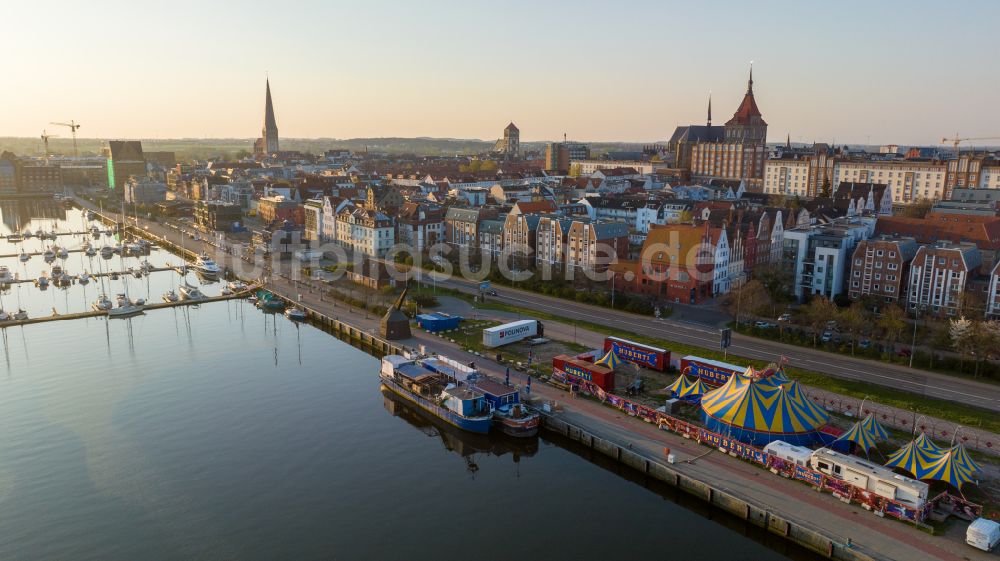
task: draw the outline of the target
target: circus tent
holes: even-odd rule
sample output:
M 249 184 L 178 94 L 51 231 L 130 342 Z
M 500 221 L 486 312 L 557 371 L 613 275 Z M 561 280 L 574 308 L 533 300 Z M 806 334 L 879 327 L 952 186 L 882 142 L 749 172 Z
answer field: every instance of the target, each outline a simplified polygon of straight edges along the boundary
M 889 438 L 886 430 L 882 426 L 876 419 L 873 414 L 868 414 L 861 422 L 862 427 L 877 439 L 886 440 Z
M 925 433 L 921 433 L 915 440 L 917 446 L 926 451 L 938 454 L 944 453 L 944 449 L 943 449 L 928 438 Z
M 820 441 L 819 429 L 828 422 L 828 413 L 809 400 L 795 382 L 783 385 L 767 378 L 757 379 L 744 376 L 732 376 L 724 385 L 705 394 L 702 399 L 702 407 L 706 426 L 711 430 L 751 444 L 761 446 L 778 439 L 796 445 L 809 445 Z
M 975 475 L 980 469 L 961 444 L 946 450 L 939 447 L 922 434 L 899 450 L 890 455 L 886 466 L 902 469 L 918 480 L 939 481 L 949 484 L 959 489 L 966 483 L 975 481 Z
M 623 360 L 615 353 L 614 349 L 611 349 L 601 358 L 595 362 L 596 365 L 603 366 L 609 369 L 613 370 L 623 363 Z
M 862 421 L 854 424 L 851 428 L 839 437 L 835 442 L 853 443 L 863 450 L 867 453 L 871 448 L 876 448 L 877 442 L 874 436 L 869 431 L 864 428 Z
M 925 448 L 918 442 L 920 438 L 911 441 L 898 450 L 890 454 L 886 463 L 886 467 L 898 468 L 909 473 L 916 479 L 922 479 L 929 471 L 944 455 L 940 450 L 936 451 Z
M 710 388 L 703 382 L 701 378 L 696 378 L 693 382 L 686 376 L 682 374 L 670 385 L 666 389 L 671 391 L 672 397 L 686 401 L 696 403 L 700 401 L 702 397 Z

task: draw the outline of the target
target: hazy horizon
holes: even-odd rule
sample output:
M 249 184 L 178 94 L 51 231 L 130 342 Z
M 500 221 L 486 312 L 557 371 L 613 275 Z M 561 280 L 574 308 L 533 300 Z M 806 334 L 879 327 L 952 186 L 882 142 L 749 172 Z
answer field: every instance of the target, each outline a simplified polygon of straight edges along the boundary
M 515 1 L 502 5 L 439 0 L 418 4 L 396 1 L 362 3 L 293 1 L 276 8 L 266 2 L 178 2 L 135 9 L 134 1 L 110 0 L 95 6 L 60 0 L 47 4 L 44 13 L 25 2 L 6 7 L 12 30 L 2 38 L 10 87 L 0 90 L 0 103 L 9 110 L 0 129 L 0 136 L 37 137 L 43 131 L 69 137 L 69 131 L 49 122 L 77 120 L 82 138 L 201 139 L 256 138 L 262 125 L 265 72 L 270 77 L 280 137 L 305 139 L 424 138 L 492 141 L 511 120 L 520 128 L 523 141 L 570 139 L 594 142 L 648 143 L 667 139 L 677 125 L 704 124 L 708 93 L 712 91 L 714 124 L 722 124 L 732 115 L 745 91 L 749 60 L 754 60 L 754 90 L 772 142 L 804 143 L 937 145 L 942 136 L 1000 137 L 1000 114 L 993 110 L 1000 77 L 990 70 L 997 51 L 991 40 L 993 23 L 1000 20 L 1000 3 L 972 2 L 944 12 L 931 2 L 837 3 L 816 14 L 815 6 L 781 2 L 711 4 L 635 1 L 615 4 L 582 1 L 567 5 Z

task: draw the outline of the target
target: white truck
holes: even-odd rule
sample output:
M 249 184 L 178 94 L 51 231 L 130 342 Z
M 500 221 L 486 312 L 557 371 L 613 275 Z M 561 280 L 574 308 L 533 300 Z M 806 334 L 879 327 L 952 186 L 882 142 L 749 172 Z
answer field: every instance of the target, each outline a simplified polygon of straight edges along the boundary
M 539 322 L 536 320 L 521 320 L 489 328 L 483 329 L 483 345 L 488 348 L 493 348 L 517 341 L 533 337 L 537 335 L 539 330 Z
M 982 518 L 978 518 L 970 524 L 967 530 L 966 543 L 984 551 L 991 551 L 1000 541 L 1000 524 L 994 521 Z

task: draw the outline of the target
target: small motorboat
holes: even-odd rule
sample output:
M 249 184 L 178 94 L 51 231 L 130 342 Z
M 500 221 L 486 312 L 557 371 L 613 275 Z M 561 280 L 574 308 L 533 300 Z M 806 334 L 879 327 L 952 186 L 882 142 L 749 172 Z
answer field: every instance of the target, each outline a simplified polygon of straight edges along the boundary
M 205 298 L 205 295 L 195 286 L 185 283 L 178 288 L 182 300 L 200 300 Z
M 110 259 L 114 254 L 114 249 L 112 246 L 106 245 L 101 248 L 100 252 L 102 257 L 106 259 Z
M 236 281 L 231 281 L 227 284 L 227 288 L 233 293 L 238 293 L 245 292 L 248 288 L 248 284 L 238 280 L 234 280 Z
M 4 322 L 9 321 L 12 319 L 10 315 L 6 312 L 2 310 L 0 310 L 0 322 Z
M 37 287 L 43 290 L 49 285 L 49 279 L 43 272 L 35 282 Z
M 56 257 L 56 254 L 52 249 L 48 249 L 43 253 L 43 257 L 46 262 L 50 262 L 54 261 Z
M 22 250 L 19 256 L 19 260 L 23 263 L 24 263 L 30 260 L 30 254 L 27 253 L 23 251 Z
M 127 302 L 123 304 L 109 309 L 108 308 L 107 313 L 109 318 L 123 318 L 135 316 L 143 313 L 143 306 Z
M 91 257 L 95 256 L 97 254 L 97 250 L 92 246 L 88 245 L 85 249 L 84 252 L 86 256 Z
M 87 285 L 90 281 L 90 276 L 87 272 L 82 272 L 78 278 L 78 283 L 82 285 Z
M 228 287 L 224 287 L 220 290 L 220 294 L 223 296 L 230 296 L 234 293 Z
M 163 298 L 164 301 L 170 303 L 178 302 L 180 298 L 174 290 L 169 291 L 164 293 Z
M 14 280 L 14 276 L 6 265 L 0 265 L 0 285 L 7 285 L 11 284 Z
M 25 310 L 19 308 L 18 312 L 17 312 L 12 315 L 12 319 L 20 321 L 27 320 L 29 316 Z
M 64 247 L 59 247 L 57 250 L 56 254 L 58 258 L 63 259 L 69 258 L 68 257 L 68 252 L 66 248 Z
M 307 319 L 307 315 L 306 311 L 301 308 L 297 307 L 292 307 L 285 310 L 285 316 L 289 319 L 293 321 L 304 321 Z
M 98 298 L 93 304 L 93 309 L 96 311 L 105 311 L 109 310 L 113 307 L 113 303 L 105 294 L 101 294 Z

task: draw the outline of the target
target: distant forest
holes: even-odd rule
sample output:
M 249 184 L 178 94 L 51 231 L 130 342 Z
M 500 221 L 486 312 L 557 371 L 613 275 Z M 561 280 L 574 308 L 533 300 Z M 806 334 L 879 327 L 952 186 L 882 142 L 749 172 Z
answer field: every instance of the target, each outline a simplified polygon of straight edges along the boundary
M 494 142 L 470 139 L 424 138 L 365 138 L 343 139 L 323 138 L 311 139 L 281 138 L 281 149 L 320 154 L 329 149 L 348 149 L 355 153 L 372 152 L 434 156 L 474 155 L 488 152 L 493 146 Z M 243 157 L 253 152 L 253 139 L 141 139 L 145 151 L 173 151 L 180 161 L 199 159 L 231 159 Z M 0 152 L 10 151 L 20 156 L 43 156 L 44 146 L 41 138 L 0 137 Z M 638 143 L 590 143 L 593 155 L 597 156 L 612 151 L 640 150 L 643 145 Z M 103 139 L 79 138 L 77 142 L 80 155 L 98 155 L 107 141 Z M 50 138 L 49 147 L 52 154 L 73 155 L 72 138 Z M 522 151 L 544 153 L 546 142 L 521 142 Z

